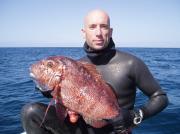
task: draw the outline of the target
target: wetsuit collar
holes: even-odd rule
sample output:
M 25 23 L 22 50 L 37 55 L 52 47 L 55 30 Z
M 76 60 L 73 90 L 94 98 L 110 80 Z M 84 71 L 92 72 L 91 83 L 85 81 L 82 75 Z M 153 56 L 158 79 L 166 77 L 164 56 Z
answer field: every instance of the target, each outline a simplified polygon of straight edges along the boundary
M 108 63 L 111 58 L 115 55 L 115 45 L 111 37 L 110 40 L 110 41 L 107 47 L 102 50 L 94 50 L 90 48 L 86 42 L 84 44 L 84 49 L 86 53 L 88 58 L 95 64 L 104 64 Z

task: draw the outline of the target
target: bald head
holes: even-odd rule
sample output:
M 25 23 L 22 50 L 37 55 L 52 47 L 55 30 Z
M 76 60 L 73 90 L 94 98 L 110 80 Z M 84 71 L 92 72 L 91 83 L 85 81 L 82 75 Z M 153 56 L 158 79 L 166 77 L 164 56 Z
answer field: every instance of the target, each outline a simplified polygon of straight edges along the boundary
M 98 9 L 90 11 L 85 17 L 84 20 L 84 27 L 86 27 L 89 23 L 93 23 L 94 21 L 98 21 L 97 20 L 106 22 L 109 26 L 110 28 L 110 20 L 109 16 L 105 11 Z
M 90 48 L 94 49 L 95 50 L 101 50 L 107 47 L 109 43 L 110 39 L 112 35 L 112 28 L 110 28 L 110 19 L 108 15 L 105 11 L 101 10 L 94 10 L 92 11 L 91 11 L 85 16 L 84 21 L 84 28 L 82 29 L 83 37 L 85 38 L 86 42 Z

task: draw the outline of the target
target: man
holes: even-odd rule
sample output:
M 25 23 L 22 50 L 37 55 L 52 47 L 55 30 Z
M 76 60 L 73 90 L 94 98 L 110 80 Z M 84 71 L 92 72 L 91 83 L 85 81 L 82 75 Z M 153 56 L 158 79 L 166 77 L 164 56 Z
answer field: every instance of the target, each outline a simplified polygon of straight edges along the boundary
M 39 125 L 43 118 L 47 105 L 39 103 L 29 104 L 24 107 L 22 111 L 22 123 L 24 128 L 28 134 L 59 134 L 57 133 L 86 134 L 130 134 L 132 128 L 140 124 L 144 120 L 158 113 L 164 109 L 168 105 L 168 100 L 165 92 L 162 91 L 161 88 L 152 75 L 145 64 L 141 60 L 134 56 L 117 50 L 115 49 L 115 45 L 112 39 L 112 28 L 110 28 L 110 21 L 109 17 L 107 13 L 101 10 L 93 10 L 87 14 L 84 20 L 84 27 L 82 30 L 85 40 L 84 49 L 87 55 L 79 60 L 84 61 L 94 64 L 102 75 L 103 79 L 113 88 L 117 96 L 119 105 L 121 108 L 121 115 L 115 119 L 107 120 L 109 124 L 102 128 L 94 128 L 86 124 L 82 118 L 82 117 L 69 113 L 70 119 L 74 117 L 76 123 L 72 124 L 67 118 L 64 123 L 65 124 L 61 124 L 56 115 L 55 108 L 52 106 L 49 111 L 45 121 L 41 127 Z M 136 109 L 134 107 L 135 100 L 136 94 L 136 87 L 138 87 L 149 99 L 147 103 L 141 107 Z M 49 93 L 43 92 L 46 97 L 50 96 Z

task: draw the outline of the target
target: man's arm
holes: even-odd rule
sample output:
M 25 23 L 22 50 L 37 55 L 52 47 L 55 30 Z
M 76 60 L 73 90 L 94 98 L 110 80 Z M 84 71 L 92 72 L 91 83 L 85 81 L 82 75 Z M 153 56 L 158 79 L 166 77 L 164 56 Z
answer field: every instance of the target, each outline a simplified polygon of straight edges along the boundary
M 147 103 L 142 106 L 139 108 L 135 108 L 134 110 L 122 109 L 121 112 L 120 116 L 115 119 L 109 121 L 114 127 L 114 131 L 118 133 L 119 132 L 128 131 L 128 128 L 135 126 L 136 126 L 141 123 L 141 121 L 158 113 L 164 109 L 168 104 L 168 99 L 166 93 L 162 90 L 160 86 L 154 78 L 147 67 L 140 59 L 134 58 L 131 66 L 131 70 L 130 74 L 132 79 L 135 83 L 138 88 L 149 98 Z
M 168 99 L 166 94 L 161 88 L 157 81 L 156 81 L 147 67 L 141 60 L 137 59 L 137 61 L 135 61 L 135 64 L 133 70 L 135 78 L 134 76 L 134 78 L 137 86 L 149 99 L 147 103 L 145 104 L 140 108 L 143 112 L 143 119 L 145 119 L 154 115 L 155 115 L 163 110 L 168 104 Z

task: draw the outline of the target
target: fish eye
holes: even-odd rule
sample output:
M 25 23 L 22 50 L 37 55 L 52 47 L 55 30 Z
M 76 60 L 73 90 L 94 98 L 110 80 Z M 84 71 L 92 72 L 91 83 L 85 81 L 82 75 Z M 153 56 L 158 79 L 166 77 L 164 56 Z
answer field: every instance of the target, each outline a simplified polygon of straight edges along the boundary
M 53 62 L 52 61 L 48 61 L 47 63 L 47 67 L 52 68 L 53 66 Z

